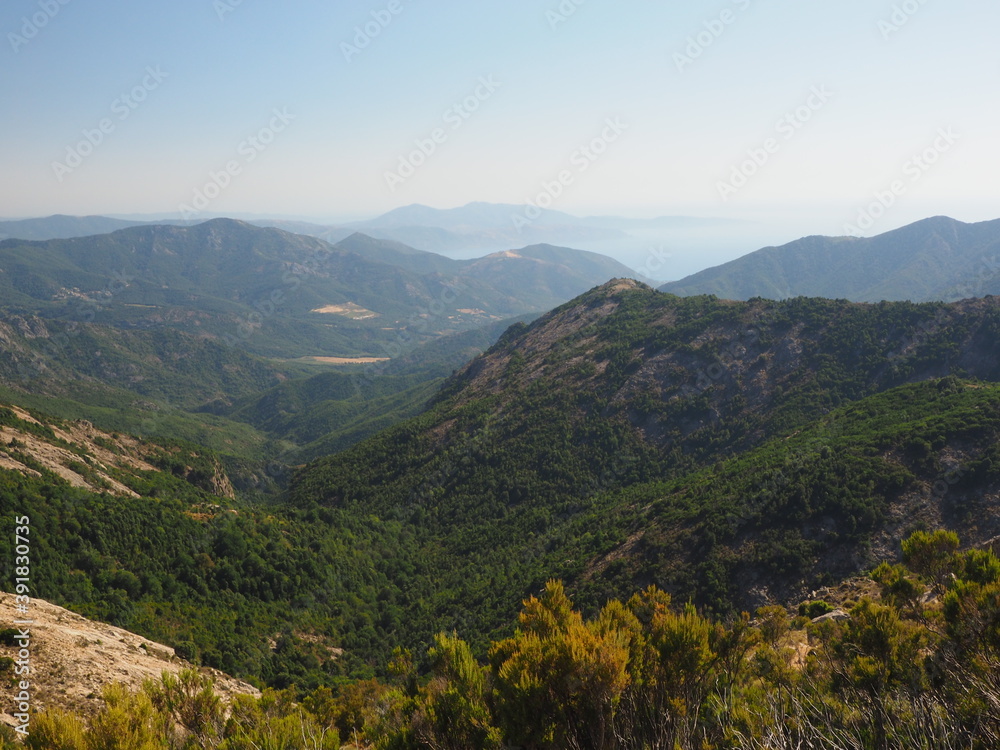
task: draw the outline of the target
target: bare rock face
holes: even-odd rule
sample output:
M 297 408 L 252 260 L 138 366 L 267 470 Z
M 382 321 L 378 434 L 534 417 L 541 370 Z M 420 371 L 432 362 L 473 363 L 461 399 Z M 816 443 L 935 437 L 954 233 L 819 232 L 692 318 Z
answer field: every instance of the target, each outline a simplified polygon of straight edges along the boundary
M 211 489 L 212 494 L 230 499 L 236 499 L 236 494 L 235 489 L 229 477 L 225 472 L 221 464 L 216 460 L 215 465 L 216 470 L 212 478 Z
M 194 666 L 174 654 L 174 649 L 122 629 L 94 621 L 40 599 L 30 601 L 27 619 L 32 621 L 30 627 L 30 676 L 17 678 L 30 680 L 32 712 L 55 707 L 86 714 L 96 712 L 101 704 L 101 695 L 105 686 L 112 683 L 121 683 L 137 691 L 147 679 L 159 680 L 163 672 L 175 674 Z M 255 687 L 215 670 L 202 668 L 201 672 L 214 678 L 216 692 L 227 702 L 237 694 L 259 695 Z M 16 620 L 24 620 L 26 615 L 16 612 L 14 594 L 0 592 L 0 616 L 5 627 Z M 0 645 L 0 657 L 17 658 L 18 646 Z M 3 705 L 0 720 L 11 725 L 15 724 L 10 705 Z
M 834 621 L 840 621 L 850 619 L 850 614 L 844 610 L 839 608 L 825 614 L 812 619 L 812 623 L 819 623 L 831 620 Z
M 156 456 L 162 449 L 131 436 L 102 432 L 85 420 L 73 421 L 53 420 L 45 424 L 21 407 L 0 404 L 6 414 L 39 429 L 32 432 L 19 425 L 0 424 L 0 469 L 19 471 L 30 476 L 39 476 L 39 467 L 52 472 L 74 486 L 94 492 L 102 492 L 127 497 L 138 497 L 137 493 L 120 480 L 121 474 L 156 471 Z M 182 478 L 220 498 L 235 499 L 236 495 L 232 482 L 219 461 L 213 458 L 210 470 L 197 472 L 188 466 Z

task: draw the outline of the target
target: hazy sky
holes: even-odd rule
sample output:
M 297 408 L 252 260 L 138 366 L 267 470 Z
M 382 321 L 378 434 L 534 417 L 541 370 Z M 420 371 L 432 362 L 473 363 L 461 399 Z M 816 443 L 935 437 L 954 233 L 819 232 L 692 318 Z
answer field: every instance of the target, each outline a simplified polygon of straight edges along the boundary
M 790 233 L 841 234 L 880 193 L 889 208 L 872 210 L 870 235 L 934 213 L 969 221 L 996 218 L 997 175 L 1000 170 L 1000 4 L 993 0 L 727 0 L 671 2 L 648 0 L 356 0 L 345 2 L 239 0 L 5 0 L 0 11 L 4 139 L 0 151 L 0 215 L 176 213 L 202 190 L 207 213 L 269 214 L 323 219 L 364 218 L 410 202 L 450 208 L 473 200 L 521 203 L 549 190 L 552 207 L 573 213 L 680 214 L 757 218 Z

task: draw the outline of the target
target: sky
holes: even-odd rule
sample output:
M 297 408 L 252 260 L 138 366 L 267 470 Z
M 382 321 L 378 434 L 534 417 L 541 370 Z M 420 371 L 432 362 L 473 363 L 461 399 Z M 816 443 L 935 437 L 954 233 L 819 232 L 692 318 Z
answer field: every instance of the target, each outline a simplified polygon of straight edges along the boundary
M 876 234 L 928 216 L 945 214 L 964 221 L 995 219 L 1000 161 L 1000 49 L 995 41 L 1000 12 L 997 0 L 728 0 L 669 2 L 647 0 L 350 0 L 345 2 L 238 0 L 6 0 L 0 10 L 0 102 L 4 103 L 0 160 L 0 215 L 9 218 L 66 214 L 260 215 L 330 222 L 367 218 L 413 202 L 447 209 L 473 201 L 539 203 L 574 214 L 685 215 L 752 220 L 755 227 L 740 241 L 748 247 L 813 234 Z

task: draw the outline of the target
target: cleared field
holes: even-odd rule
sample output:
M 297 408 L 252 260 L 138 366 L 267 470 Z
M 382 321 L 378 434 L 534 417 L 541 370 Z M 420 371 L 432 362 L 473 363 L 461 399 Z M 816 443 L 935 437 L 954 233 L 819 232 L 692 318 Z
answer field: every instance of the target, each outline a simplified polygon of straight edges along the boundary
M 378 313 L 369 310 L 351 302 L 345 302 L 347 303 L 333 304 L 314 309 L 310 312 L 322 314 L 332 314 L 346 317 L 357 320 L 363 320 L 378 317 Z
M 318 356 L 304 356 L 291 361 L 336 365 L 359 364 L 368 364 L 388 361 L 389 358 L 369 357 L 340 357 Z

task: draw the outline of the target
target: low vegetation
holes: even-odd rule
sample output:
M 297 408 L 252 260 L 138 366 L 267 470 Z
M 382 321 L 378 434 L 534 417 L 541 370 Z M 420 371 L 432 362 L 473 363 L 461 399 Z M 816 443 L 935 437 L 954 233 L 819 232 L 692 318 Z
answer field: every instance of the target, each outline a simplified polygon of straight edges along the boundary
M 187 748 L 314 750 L 340 747 L 340 740 L 379 750 L 500 750 L 504 748 L 606 750 L 746 750 L 815 747 L 855 750 L 995 748 L 1000 741 L 1000 562 L 989 549 L 959 550 L 959 537 L 949 532 L 917 533 L 903 542 L 903 564 L 882 564 L 871 574 L 881 594 L 852 602 L 848 610 L 810 620 L 773 605 L 717 621 L 652 586 L 625 601 L 611 600 L 591 619 L 575 610 L 560 581 L 549 581 L 540 595 L 525 599 L 514 633 L 491 644 L 486 662 L 477 661 L 468 645 L 454 633 L 440 633 L 417 663 L 409 651 L 396 649 L 384 681 L 359 681 L 303 693 L 268 690 L 259 698 L 240 696 L 227 709 L 194 672 L 165 678 L 132 695 L 114 686 L 104 694 L 104 708 L 88 721 L 53 709 L 36 716 L 28 748 L 76 750 Z

